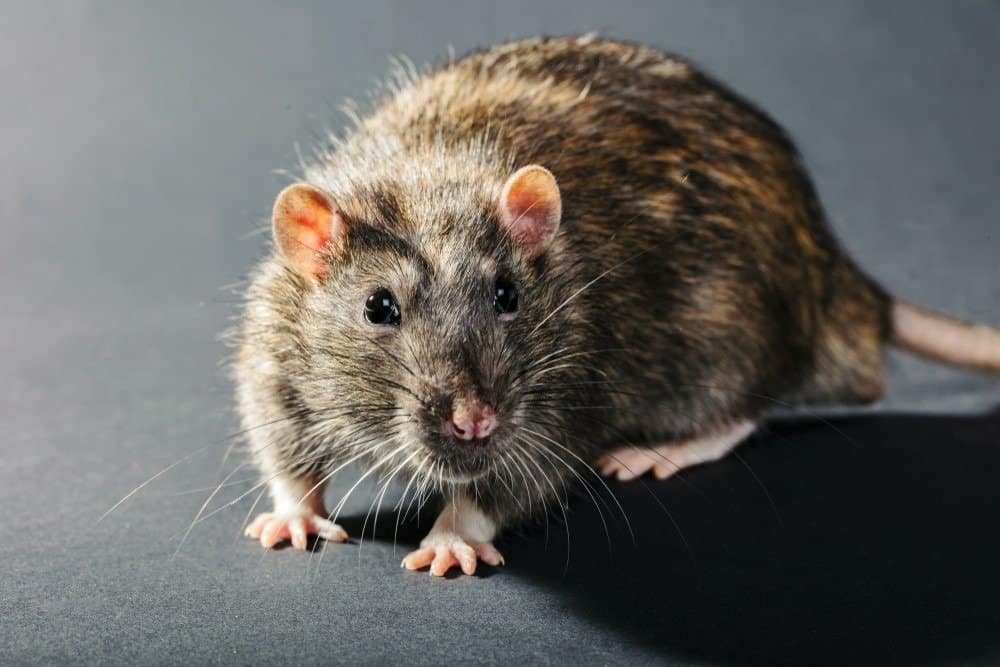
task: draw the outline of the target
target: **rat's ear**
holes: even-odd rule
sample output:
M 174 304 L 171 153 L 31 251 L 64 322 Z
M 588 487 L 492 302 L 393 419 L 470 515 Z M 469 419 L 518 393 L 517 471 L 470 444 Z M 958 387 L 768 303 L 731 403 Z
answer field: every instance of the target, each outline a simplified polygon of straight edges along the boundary
M 499 212 L 501 224 L 531 256 L 538 255 L 546 249 L 558 230 L 561 217 L 561 196 L 555 177 L 546 169 L 538 165 L 529 165 L 518 170 L 510 176 L 503 188 L 500 200 Z
M 342 242 L 347 229 L 346 219 L 343 213 L 322 191 L 308 184 L 299 183 L 287 187 L 278 195 L 273 208 L 272 225 L 275 242 L 282 255 L 291 267 L 302 276 L 311 280 L 321 280 L 326 274 L 326 259 L 329 248 Z

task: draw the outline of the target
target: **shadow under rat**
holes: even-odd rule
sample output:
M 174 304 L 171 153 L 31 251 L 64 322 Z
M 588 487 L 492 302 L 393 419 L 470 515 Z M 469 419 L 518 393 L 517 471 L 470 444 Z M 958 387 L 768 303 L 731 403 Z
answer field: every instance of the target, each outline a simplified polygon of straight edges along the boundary
M 571 502 L 566 526 L 559 512 L 506 535 L 500 544 L 509 565 L 501 570 L 484 567 L 481 575 L 524 577 L 559 594 L 576 613 L 660 654 L 745 663 L 887 662 L 983 660 L 1000 655 L 1000 577 L 995 566 L 1000 547 L 993 513 L 1000 504 L 1000 409 L 982 417 L 869 416 L 817 421 L 773 422 L 721 462 L 692 469 L 662 483 L 647 477 L 632 483 L 608 483 L 629 521 L 593 475 L 596 504 L 581 490 Z M 407 517 L 394 536 L 395 511 L 380 512 L 375 539 L 415 545 L 435 516 L 431 507 L 421 510 L 421 521 Z M 364 514 L 344 521 L 352 535 L 360 535 Z M 365 539 L 371 539 L 372 522 L 369 518 Z

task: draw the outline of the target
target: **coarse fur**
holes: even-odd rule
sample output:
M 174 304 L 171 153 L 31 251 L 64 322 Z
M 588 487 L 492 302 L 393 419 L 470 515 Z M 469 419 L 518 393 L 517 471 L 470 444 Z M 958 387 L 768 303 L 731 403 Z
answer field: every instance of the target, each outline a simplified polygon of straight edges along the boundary
M 277 250 L 260 265 L 249 289 L 236 366 L 239 408 L 255 459 L 265 475 L 309 480 L 317 485 L 348 461 L 358 460 L 382 480 L 395 476 L 423 492 L 432 486 L 447 496 L 469 498 L 499 528 L 557 502 L 585 463 L 625 442 L 680 442 L 754 419 L 774 405 L 872 402 L 883 393 L 883 347 L 891 333 L 890 298 L 848 258 L 833 237 L 809 177 L 788 137 L 767 115 L 687 62 L 652 48 L 587 36 L 523 40 L 472 54 L 424 75 L 409 77 L 341 142 L 306 169 L 305 181 L 330 196 L 350 223 L 343 243 L 325 259 L 329 271 L 314 284 L 291 269 Z M 527 254 L 500 225 L 496 201 L 515 168 L 539 163 L 556 176 L 562 199 L 562 225 L 545 253 Z M 462 442 L 441 435 L 439 426 L 457 395 L 475 395 L 496 408 L 500 427 L 488 440 Z M 363 321 L 364 300 L 378 287 L 389 288 L 400 306 L 402 322 L 392 334 Z M 499 275 L 517 284 L 521 304 L 516 319 L 501 322 L 491 306 L 492 288 Z

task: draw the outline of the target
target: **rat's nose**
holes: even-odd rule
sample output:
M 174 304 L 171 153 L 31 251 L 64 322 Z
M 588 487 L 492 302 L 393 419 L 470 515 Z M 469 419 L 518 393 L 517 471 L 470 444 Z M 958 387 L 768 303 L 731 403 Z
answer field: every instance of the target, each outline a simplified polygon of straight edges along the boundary
M 477 438 L 485 438 L 493 432 L 498 424 L 496 413 L 492 407 L 478 401 L 464 401 L 456 400 L 453 406 L 451 419 L 448 426 L 455 437 L 462 440 L 471 440 Z

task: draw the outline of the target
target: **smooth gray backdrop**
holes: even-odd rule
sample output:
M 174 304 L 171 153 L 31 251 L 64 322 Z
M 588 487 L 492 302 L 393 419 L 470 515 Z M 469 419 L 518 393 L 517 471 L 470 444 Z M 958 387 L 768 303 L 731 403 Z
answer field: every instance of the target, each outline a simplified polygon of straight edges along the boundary
M 295 168 L 297 150 L 345 122 L 337 107 L 348 97 L 361 101 L 399 53 L 421 63 L 512 37 L 590 31 L 653 44 L 690 57 L 773 114 L 798 141 L 840 238 L 870 272 L 901 296 L 964 318 L 1000 325 L 1000 205 L 1000 7 L 994 2 L 530 2 L 179 2 L 3 2 L 0 10 L 0 662 L 200 662 L 450 660 L 613 663 L 705 659 L 696 646 L 673 652 L 590 617 L 563 601 L 557 572 L 546 586 L 518 575 L 518 561 L 492 576 L 441 581 L 400 571 L 391 538 L 328 549 L 321 561 L 289 550 L 265 553 L 237 536 L 251 498 L 195 527 L 178 551 L 179 540 L 211 489 L 242 457 L 222 463 L 226 435 L 236 429 L 219 333 L 230 324 L 236 298 L 228 286 L 241 280 L 267 245 L 266 223 L 273 197 L 288 180 L 273 170 Z M 934 413 L 974 412 L 1000 403 L 1000 383 L 893 356 L 889 408 Z M 145 478 L 181 461 L 98 524 L 98 517 Z M 356 534 L 371 497 L 364 488 L 349 508 Z M 233 497 L 250 483 L 224 488 L 211 506 Z M 511 540 L 542 540 L 543 527 Z M 241 469 L 229 481 L 250 480 L 253 471 Z M 411 544 L 420 530 L 403 529 Z

